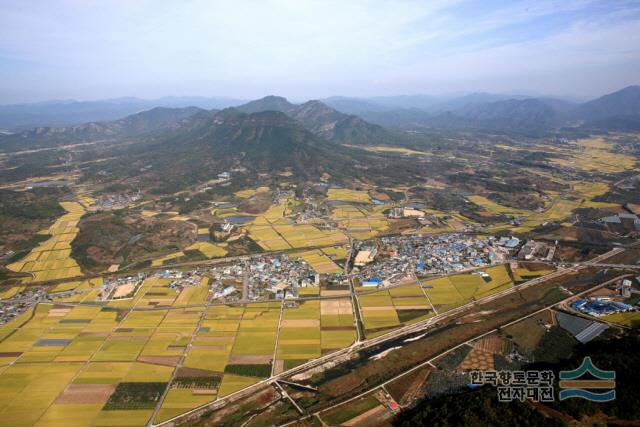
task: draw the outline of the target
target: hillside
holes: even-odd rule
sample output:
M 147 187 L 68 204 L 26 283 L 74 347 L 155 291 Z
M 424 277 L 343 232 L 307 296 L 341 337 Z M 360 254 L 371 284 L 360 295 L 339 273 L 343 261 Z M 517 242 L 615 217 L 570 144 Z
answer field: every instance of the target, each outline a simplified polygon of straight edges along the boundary
M 100 174 L 119 179 L 123 183 L 151 189 L 158 193 L 169 193 L 211 180 L 219 173 L 235 168 L 244 168 L 247 172 L 239 180 L 257 181 L 257 174 L 262 172 L 269 173 L 285 169 L 293 171 L 300 179 L 312 178 L 317 179 L 325 172 L 339 175 L 353 162 L 346 148 L 318 137 L 300 124 L 283 113 L 275 111 L 268 111 L 248 114 L 232 108 L 216 112 L 201 112 L 181 121 L 174 126 L 138 139 L 137 143 L 119 147 L 114 157 L 101 164 L 101 171 L 86 170 L 91 179 L 101 179 Z
M 194 115 L 205 110 L 194 107 L 174 108 L 157 107 L 150 110 L 134 114 L 118 120 L 105 122 L 92 122 L 59 128 L 45 127 L 37 128 L 19 133 L 0 137 L 0 150 L 5 151 L 39 148 L 98 140 L 140 136 L 147 133 L 154 132 L 172 126 L 181 120 Z
M 585 103 L 580 106 L 575 110 L 574 115 L 582 120 L 593 121 L 614 117 L 625 116 L 635 116 L 640 115 L 640 86 L 630 86 L 620 90 Z
M 174 108 L 181 108 L 195 106 L 204 109 L 220 109 L 238 105 L 244 102 L 240 100 L 220 97 L 166 97 L 148 100 L 131 97 L 92 101 L 58 100 L 35 103 L 7 105 L 0 105 L 0 130 L 6 130 L 17 132 L 36 127 L 65 127 L 88 122 L 101 122 L 117 120 L 136 113 L 157 107 Z
M 527 129 L 546 128 L 555 124 L 560 119 L 552 107 L 541 101 L 536 99 L 526 99 L 522 100 L 512 99 L 499 101 L 483 104 L 472 104 L 456 112 L 463 117 L 474 122 L 480 127 L 484 126 L 494 129 Z
M 393 144 L 402 138 L 378 125 L 369 123 L 357 116 L 342 113 L 317 100 L 312 100 L 299 105 L 290 103 L 283 97 L 269 96 L 238 107 L 237 109 L 244 112 L 273 111 L 279 111 L 298 121 L 317 136 L 342 144 L 372 145 Z

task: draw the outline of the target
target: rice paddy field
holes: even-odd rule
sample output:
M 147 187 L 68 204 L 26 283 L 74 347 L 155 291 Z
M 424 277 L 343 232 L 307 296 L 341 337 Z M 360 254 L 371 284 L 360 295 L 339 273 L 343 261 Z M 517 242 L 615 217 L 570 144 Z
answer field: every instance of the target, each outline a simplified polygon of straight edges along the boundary
M 184 252 L 180 251 L 179 252 L 175 252 L 161 257 L 153 260 L 151 265 L 154 266 L 160 266 L 164 265 L 165 262 L 173 260 L 185 256 Z
M 590 138 L 588 139 L 581 139 L 572 145 L 571 149 L 562 151 L 565 157 L 551 161 L 556 165 L 568 167 L 588 172 L 595 171 L 606 173 L 617 173 L 634 168 L 635 164 L 635 159 L 631 156 L 626 155 L 614 152 L 614 144 L 602 138 Z
M 321 250 L 311 250 L 309 251 L 299 252 L 291 254 L 292 257 L 300 257 L 312 267 L 318 274 L 331 274 L 340 273 L 344 270 L 336 264 Z
M 371 203 L 370 195 L 365 191 L 360 191 L 343 188 L 330 188 L 327 193 L 328 199 L 332 201 L 339 201 L 357 203 L 362 203 L 366 204 Z
M 365 240 L 377 236 L 382 233 L 389 230 L 389 221 L 383 211 L 390 207 L 383 205 L 373 207 L 369 206 L 365 207 L 349 205 L 342 205 L 333 208 L 331 217 L 338 223 L 338 227 L 345 230 L 352 237 L 356 239 Z
M 335 246 L 333 247 L 328 247 L 322 248 L 322 252 L 333 260 L 343 260 L 347 258 L 349 251 L 343 246 Z
M 215 244 L 208 242 L 197 242 L 184 249 L 187 250 L 196 250 L 202 253 L 206 257 L 210 259 L 213 258 L 224 257 L 228 253 L 226 249 L 226 244 Z
M 107 306 L 67 306 L 42 304 L 0 328 L 0 425 L 143 425 L 147 423 L 160 396 L 167 387 L 178 361 L 186 354 L 183 368 L 178 371 L 158 414 L 158 419 L 166 419 L 224 395 L 231 393 L 270 375 L 280 312 L 280 303 L 253 304 L 248 307 L 203 306 L 186 309 L 176 307 L 156 310 L 138 310 L 163 298 L 157 291 L 165 286 L 162 279 L 148 279 L 141 290 L 125 309 Z M 207 283 L 203 281 L 198 287 L 184 289 L 175 301 L 175 305 L 183 303 L 202 304 L 206 299 Z M 320 353 L 320 324 L 314 325 L 317 337 L 317 350 L 310 357 Z M 66 287 L 82 287 L 85 283 L 75 283 Z
M 455 308 L 471 301 L 479 299 L 510 288 L 514 285 L 505 264 L 488 268 L 484 271 L 488 276 L 484 278 L 479 273 L 460 274 L 422 281 L 420 284 L 409 284 L 371 292 L 366 291 L 366 288 L 358 288 L 358 300 L 367 338 L 375 337 L 394 329 L 420 321 Z
M 258 243 L 263 249 L 272 251 L 303 248 L 328 246 L 345 244 L 348 240 L 342 232 L 333 230 L 322 230 L 310 224 L 291 224 L 287 219 L 282 219 L 262 224 L 254 223 L 244 228 L 248 231 L 250 237 Z
M 492 213 L 499 214 L 505 214 L 524 217 L 522 224 L 515 227 L 509 224 L 500 224 L 485 230 L 491 233 L 502 230 L 508 229 L 515 233 L 526 233 L 546 222 L 561 221 L 571 216 L 572 212 L 579 208 L 605 208 L 618 205 L 610 203 L 592 201 L 593 199 L 608 192 L 610 187 L 608 183 L 600 182 L 566 181 L 561 181 L 572 189 L 563 195 L 559 193 L 548 193 L 554 198 L 549 206 L 542 212 L 536 212 L 512 209 L 487 200 L 486 203 L 481 196 L 471 196 L 467 198 Z
M 357 334 L 355 326 L 355 321 L 351 299 L 348 297 L 341 298 L 320 300 L 320 323 L 321 349 L 323 354 L 346 347 L 353 343 L 357 339 Z
M 294 307 L 288 307 L 283 309 L 278 338 L 274 373 L 278 373 L 294 367 L 311 359 L 320 357 L 321 351 L 320 308 L 320 300 L 312 300 L 300 303 Z
M 199 285 L 177 291 L 168 287 L 170 280 L 152 277 L 145 279 L 131 298 L 95 303 L 101 280 L 67 282 L 51 287 L 50 292 L 77 291 L 59 304 L 41 304 L 0 328 L 0 425 L 143 425 L 147 423 L 165 389 L 166 394 L 154 421 L 159 422 L 249 386 L 272 375 L 351 344 L 357 338 L 350 296 L 328 300 L 312 300 L 284 308 L 281 301 L 229 306 L 221 305 L 205 306 L 209 299 L 208 278 L 203 278 Z M 319 288 L 302 288 L 301 295 L 319 295 Z M 91 304 L 83 305 L 60 305 L 64 302 Z M 182 359 L 182 368 L 175 368 Z
M 211 401 L 238 391 L 263 379 L 352 344 L 357 338 L 353 304 L 348 291 L 330 291 L 316 287 L 300 288 L 301 296 L 332 296 L 321 300 L 260 302 L 242 305 L 205 305 L 209 300 L 208 279 L 204 277 L 198 285 L 177 291 L 168 287 L 170 280 L 154 277 L 145 279 L 131 298 L 95 303 L 101 281 L 96 279 L 58 284 L 51 291 L 77 290 L 66 302 L 83 302 L 92 304 L 80 305 L 41 304 L 0 328 L 0 425 L 143 425 L 147 423 L 160 399 L 164 394 L 154 422 L 161 422 Z M 463 274 L 359 294 L 358 299 L 367 339 L 398 327 L 429 318 L 435 314 L 513 286 L 507 265 L 486 268 L 487 279 L 475 274 Z
M 177 352 L 181 344 L 181 337 L 189 334 L 192 326 L 178 330 L 166 310 L 147 312 L 119 312 L 108 307 L 86 306 L 69 307 L 43 304 L 2 327 L 0 382 L 0 425 L 126 425 L 143 425 L 150 416 L 154 406 L 158 389 L 163 390 L 173 370 L 166 357 Z M 159 358 L 167 363 L 157 363 Z
M 502 214 L 514 216 L 529 216 L 532 212 L 527 210 L 517 209 L 501 205 L 495 202 L 494 202 L 483 196 L 477 195 L 467 197 L 468 200 L 485 209 L 490 212 L 497 214 Z
M 338 245 L 345 244 L 349 240 L 342 232 L 335 230 L 322 230 L 311 224 L 296 224 L 286 218 L 289 213 L 292 200 L 284 199 L 277 204 L 272 206 L 263 214 L 258 216 L 250 223 L 243 227 L 257 244 L 265 250 L 272 251 Z
M 248 189 L 240 191 L 234 193 L 235 196 L 241 198 L 249 198 L 257 194 L 261 193 L 265 193 L 269 191 L 269 187 L 263 186 L 265 187 L 259 187 L 255 189 Z
M 367 338 L 376 336 L 396 328 L 429 318 L 435 314 L 432 305 L 420 285 L 412 284 L 378 291 L 357 296 Z
M 490 277 L 482 277 L 478 272 L 450 276 L 424 281 L 421 286 L 424 289 L 435 309 L 439 313 L 449 310 L 474 300 L 480 299 L 513 287 L 513 282 L 509 274 L 508 266 L 504 265 L 500 265 L 489 268 L 483 271 Z
M 78 264 L 71 256 L 71 243 L 79 231 L 77 224 L 86 211 L 82 204 L 75 202 L 61 202 L 60 204 L 67 213 L 62 216 L 48 229 L 40 231 L 39 234 L 52 236 L 37 246 L 24 258 L 7 266 L 8 269 L 17 272 L 30 273 L 32 277 L 31 281 L 42 281 L 64 279 L 81 276 L 82 272 Z
M 527 268 L 527 264 L 517 264 L 517 266 L 511 268 L 514 280 L 517 282 L 523 282 L 529 280 L 552 273 L 555 270 L 549 267 L 543 268 L 537 268 L 533 269 Z

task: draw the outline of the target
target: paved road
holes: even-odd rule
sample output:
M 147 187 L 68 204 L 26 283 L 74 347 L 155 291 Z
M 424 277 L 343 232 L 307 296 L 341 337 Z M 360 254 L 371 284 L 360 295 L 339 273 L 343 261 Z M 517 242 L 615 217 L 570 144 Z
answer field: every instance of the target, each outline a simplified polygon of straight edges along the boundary
M 567 268 L 562 268 L 551 274 L 534 279 L 509 289 L 472 302 L 425 320 L 368 340 L 357 342 L 351 346 L 321 357 L 257 383 L 244 389 L 189 411 L 157 425 L 158 426 L 169 426 L 194 414 L 221 408 L 230 402 L 238 400 L 250 395 L 260 388 L 281 379 L 287 378 L 306 371 L 323 365 L 330 361 L 335 360 L 357 351 L 379 345 L 385 342 L 397 339 L 403 336 L 426 330 L 434 324 L 451 317 L 455 317 L 476 305 L 483 304 L 519 291 L 562 276 L 569 273 L 576 272 L 599 263 L 624 251 L 624 248 L 616 248 L 599 256 L 588 262 L 580 263 Z
M 426 361 L 412 368 L 393 377 L 378 385 L 344 401 L 342 401 L 331 406 L 315 412 L 304 418 L 309 418 L 330 410 L 336 407 L 357 399 L 389 384 L 394 381 L 411 373 L 427 365 L 434 366 L 433 362 L 445 355 L 488 335 L 498 331 L 498 327 L 473 337 L 451 348 L 434 356 Z M 579 293 L 568 297 L 561 301 L 549 305 L 532 313 L 530 313 L 500 326 L 503 329 L 516 323 L 557 306 L 561 305 L 574 298 L 587 294 L 617 281 L 629 275 L 621 275 Z M 284 427 L 293 423 L 287 423 L 279 427 Z

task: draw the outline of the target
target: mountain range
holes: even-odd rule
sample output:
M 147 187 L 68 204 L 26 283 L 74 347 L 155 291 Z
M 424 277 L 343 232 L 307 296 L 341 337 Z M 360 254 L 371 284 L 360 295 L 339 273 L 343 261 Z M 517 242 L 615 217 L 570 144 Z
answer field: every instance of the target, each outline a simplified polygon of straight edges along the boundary
M 194 97 L 170 97 L 153 100 L 143 100 L 135 98 L 124 98 L 102 101 L 83 102 L 71 101 L 52 101 L 43 103 L 0 106 L 0 130 L 15 132 L 36 127 L 63 127 L 89 122 L 102 122 L 115 120 L 156 107 L 181 108 L 190 106 L 208 110 L 235 107 L 246 113 L 271 110 L 283 112 L 293 118 L 305 120 L 305 110 L 312 110 L 312 116 L 323 115 L 322 125 L 332 124 L 323 131 L 333 139 L 347 138 L 351 140 L 355 135 L 343 132 L 343 125 L 350 121 L 348 128 L 361 127 L 365 134 L 380 134 L 381 130 L 365 124 L 404 129 L 428 128 L 470 128 L 506 131 L 544 131 L 559 126 L 579 124 L 588 128 L 623 130 L 639 128 L 640 102 L 640 86 L 630 86 L 621 90 L 584 103 L 562 98 L 502 94 L 474 93 L 457 97 L 441 97 L 426 95 L 409 95 L 361 98 L 333 97 L 294 105 L 282 97 L 270 96 L 247 103 L 239 99 Z M 351 117 L 336 115 L 336 111 Z
M 350 169 L 365 152 L 346 146 L 375 140 L 379 143 L 392 143 L 396 134 L 377 125 L 370 124 L 357 117 L 341 113 L 317 101 L 311 101 L 301 105 L 290 104 L 285 98 L 267 97 L 235 108 L 205 110 L 195 107 L 173 108 L 158 107 L 113 121 L 97 122 L 61 127 L 41 127 L 0 137 L 0 151 L 15 152 L 64 146 L 88 160 L 106 158 L 98 168 L 87 168 L 86 175 L 102 180 L 94 174 L 98 171 L 109 176 L 117 176 L 126 180 L 127 176 L 142 180 L 141 187 L 156 189 L 159 193 L 175 191 L 210 180 L 222 171 L 240 167 L 255 173 L 293 170 L 297 177 L 319 178 L 324 172 L 338 177 Z
M 358 145 L 416 145 L 425 137 L 405 130 L 416 128 L 479 129 L 533 134 L 552 131 L 563 126 L 589 126 L 601 129 L 635 128 L 640 121 L 640 87 L 630 87 L 579 106 L 560 100 L 543 98 L 508 99 L 481 103 L 469 103 L 452 111 L 431 113 L 415 108 L 375 112 L 405 124 L 388 127 L 373 123 L 357 115 L 344 113 L 318 100 L 295 104 L 282 97 L 270 96 L 233 107 L 221 109 L 204 109 L 192 106 L 176 108 L 157 107 L 115 120 L 92 122 L 59 127 L 40 127 L 7 135 L 0 135 L 0 152 L 15 152 L 65 146 L 77 157 L 88 162 L 100 158 L 99 168 L 86 168 L 87 177 L 101 180 L 106 176 L 132 179 L 143 188 L 155 188 L 158 193 L 174 192 L 210 180 L 222 171 L 240 167 L 255 173 L 290 170 L 302 178 L 317 178 L 325 173 L 354 180 L 363 170 L 381 168 L 381 174 L 393 174 L 370 153 L 354 147 Z M 4 172 L 19 175 L 23 179 L 32 175 L 34 165 L 50 164 L 55 167 L 56 159 L 43 152 L 30 167 L 27 163 Z
M 640 130 L 640 86 L 630 86 L 618 91 L 581 104 L 568 100 L 549 97 L 531 97 L 488 94 L 480 93 L 440 102 L 433 100 L 420 108 L 416 107 L 423 98 L 408 98 L 396 97 L 379 102 L 376 98 L 361 99 L 357 98 L 328 98 L 328 104 L 345 113 L 356 113 L 367 121 L 384 126 L 411 129 L 424 127 L 435 128 L 470 128 L 490 130 L 543 133 L 558 127 L 570 125 L 579 125 L 586 129 L 595 128 L 602 130 Z
M 269 96 L 223 110 L 228 112 L 241 113 L 250 115 L 269 111 L 282 113 L 318 138 L 342 145 L 385 145 L 402 143 L 407 134 L 397 131 L 420 128 L 477 129 L 534 133 L 545 133 L 567 125 L 608 130 L 640 129 L 640 86 L 632 86 L 579 105 L 553 98 L 523 98 L 495 100 L 496 96 L 485 94 L 475 94 L 447 103 L 455 109 L 451 111 L 430 112 L 415 108 L 400 108 L 390 107 L 391 98 L 385 98 L 368 112 L 361 109 L 369 105 L 367 100 L 334 99 L 338 108 L 334 108 L 321 101 L 313 100 L 298 104 L 291 103 L 285 97 Z M 59 127 L 37 127 L 29 130 L 7 135 L 0 135 L 0 150 L 33 149 L 47 146 L 117 138 L 132 138 L 171 128 L 179 122 L 204 115 L 217 114 L 219 109 L 207 109 L 192 106 L 176 108 L 157 107 L 112 121 L 98 121 Z M 393 98 L 393 102 L 408 102 L 412 105 L 427 99 L 412 96 L 409 101 L 405 98 Z M 349 114 L 354 108 L 360 111 L 360 115 Z M 386 111 L 382 108 L 393 108 Z
M 281 112 L 299 122 L 306 128 L 317 135 L 331 141 L 343 144 L 367 144 L 376 145 L 387 144 L 402 138 L 400 134 L 393 134 L 381 126 L 370 123 L 355 115 L 343 113 L 317 100 L 308 101 L 302 104 L 292 104 L 282 97 L 272 96 L 266 97 L 237 107 L 238 110 L 247 113 L 252 113 L 272 110 Z
M 196 106 L 205 109 L 220 109 L 240 105 L 246 102 L 242 100 L 218 97 L 209 98 L 201 97 L 167 97 L 151 100 L 147 100 L 131 97 L 105 100 L 91 101 L 60 100 L 26 104 L 6 105 L 0 105 L 0 130 L 18 131 L 38 127 L 61 127 L 89 122 L 102 122 L 120 119 L 130 115 L 157 107 L 178 108 Z

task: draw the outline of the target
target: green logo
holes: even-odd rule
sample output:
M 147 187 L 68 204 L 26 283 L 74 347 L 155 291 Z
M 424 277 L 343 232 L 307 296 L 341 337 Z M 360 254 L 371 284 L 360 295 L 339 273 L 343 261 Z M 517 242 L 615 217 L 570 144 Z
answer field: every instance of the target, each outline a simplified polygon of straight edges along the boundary
M 563 400 L 575 397 L 597 402 L 605 402 L 614 400 L 616 396 L 615 389 L 615 371 L 605 371 L 598 368 L 594 365 L 590 357 L 585 357 L 581 365 L 573 371 L 560 371 L 559 376 L 560 380 L 559 385 L 560 389 L 559 398 Z M 588 373 L 591 378 L 579 379 Z

